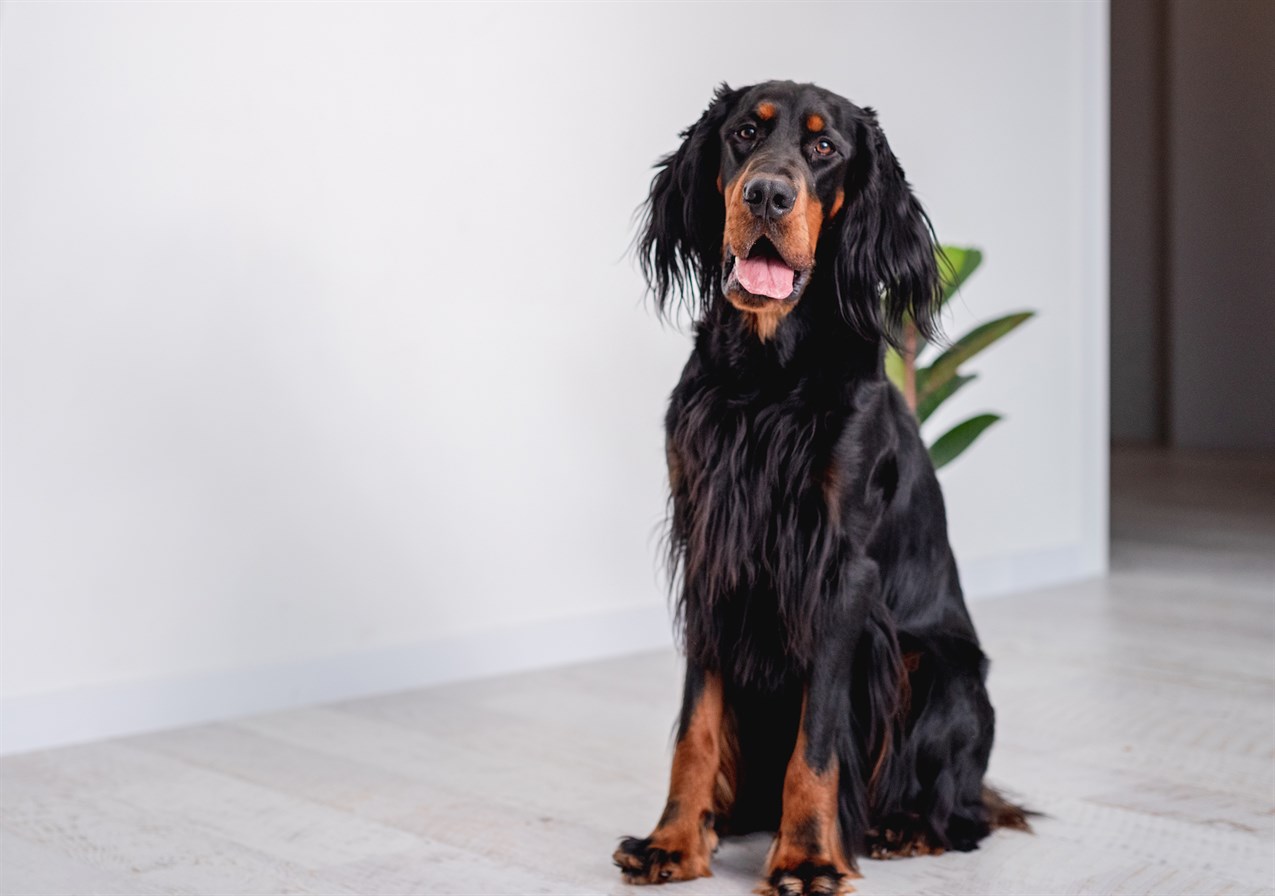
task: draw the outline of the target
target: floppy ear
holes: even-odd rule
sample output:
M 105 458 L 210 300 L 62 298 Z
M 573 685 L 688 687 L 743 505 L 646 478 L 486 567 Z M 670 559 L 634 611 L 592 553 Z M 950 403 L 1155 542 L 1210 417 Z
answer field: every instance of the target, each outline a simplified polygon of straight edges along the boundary
M 843 238 L 835 264 L 835 282 L 843 317 L 862 335 L 870 339 L 880 335 L 897 346 L 905 316 L 910 316 L 922 337 L 928 340 L 937 336 L 941 292 L 936 257 L 937 248 L 931 223 L 906 180 L 903 171 L 888 144 L 872 109 L 866 108 L 847 176 L 846 195 L 851 198 L 844 213 Z
M 712 102 L 696 123 L 681 132 L 683 142 L 678 150 L 660 160 L 643 210 L 637 246 L 639 264 L 661 315 L 667 316 L 674 297 L 697 317 L 711 298 L 721 275 L 721 246 L 725 220 L 725 204 L 717 186 L 721 157 L 719 130 L 741 90 L 733 91 L 724 83 L 717 88 Z

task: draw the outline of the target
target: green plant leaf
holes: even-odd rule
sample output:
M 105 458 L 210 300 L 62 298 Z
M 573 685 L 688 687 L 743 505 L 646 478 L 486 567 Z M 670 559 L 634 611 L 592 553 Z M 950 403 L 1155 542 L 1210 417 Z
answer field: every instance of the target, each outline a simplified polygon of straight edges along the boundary
M 904 361 L 899 352 L 892 347 L 887 347 L 885 359 L 885 372 L 891 383 L 902 392 L 904 385 Z
M 1025 311 L 1004 316 L 980 325 L 960 339 L 939 355 L 931 365 L 917 371 L 916 379 L 918 402 L 945 385 L 957 372 L 959 365 L 983 350 L 1034 316 L 1035 312 Z
M 945 304 L 981 264 L 983 257 L 981 250 L 971 247 L 960 247 L 943 245 L 938 258 L 942 289 L 941 304 Z
M 1000 415 L 988 413 L 975 416 L 958 424 L 938 438 L 929 448 L 930 457 L 936 469 L 941 468 L 955 459 L 962 453 L 991 425 L 1001 419 Z
M 924 422 L 947 399 L 966 384 L 977 378 L 976 374 L 954 376 L 940 387 L 923 398 L 918 400 L 917 417 L 920 422 Z

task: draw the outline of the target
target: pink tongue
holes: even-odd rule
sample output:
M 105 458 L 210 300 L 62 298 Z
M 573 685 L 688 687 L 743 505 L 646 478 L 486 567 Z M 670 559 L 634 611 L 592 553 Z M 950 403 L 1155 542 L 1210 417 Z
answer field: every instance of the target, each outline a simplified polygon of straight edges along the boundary
M 794 271 L 778 260 L 763 257 L 749 259 L 739 258 L 736 262 L 736 276 L 742 286 L 751 293 L 777 299 L 787 298 L 793 292 Z

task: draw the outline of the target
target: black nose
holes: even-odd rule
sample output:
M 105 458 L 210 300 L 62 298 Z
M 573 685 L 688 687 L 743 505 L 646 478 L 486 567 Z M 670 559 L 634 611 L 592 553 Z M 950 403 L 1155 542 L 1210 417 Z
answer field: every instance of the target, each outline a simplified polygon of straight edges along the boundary
M 768 220 L 780 218 L 785 215 L 793 208 L 796 198 L 796 188 L 786 180 L 775 176 L 760 175 L 750 179 L 744 186 L 743 199 L 753 214 Z

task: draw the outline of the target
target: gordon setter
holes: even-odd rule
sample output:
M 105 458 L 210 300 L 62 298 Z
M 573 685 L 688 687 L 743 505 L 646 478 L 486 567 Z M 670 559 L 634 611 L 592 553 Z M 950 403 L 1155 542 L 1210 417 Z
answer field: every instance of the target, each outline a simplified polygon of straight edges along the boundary
M 693 352 L 671 397 L 665 429 L 671 504 L 670 557 L 686 658 L 685 684 L 667 804 L 651 836 L 623 839 L 613 858 L 629 883 L 658 883 L 707 876 L 719 835 L 777 831 L 758 893 L 783 895 L 847 893 L 859 854 L 879 858 L 971 850 L 995 827 L 1027 828 L 1025 813 L 984 785 L 995 720 L 985 687 L 986 661 L 965 605 L 947 533 L 943 497 L 915 419 L 883 372 L 884 350 L 910 318 L 923 338 L 934 338 L 941 290 L 933 231 L 872 111 L 808 83 L 772 82 L 740 89 L 721 86 L 678 150 L 656 165 L 638 245 L 641 265 L 661 314 L 683 302 L 697 321 Z

